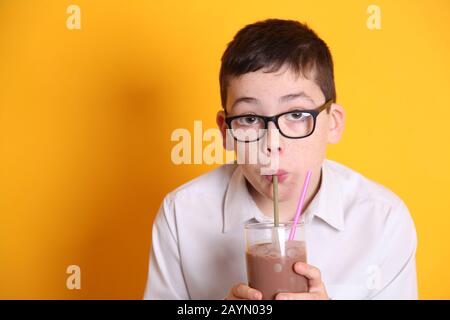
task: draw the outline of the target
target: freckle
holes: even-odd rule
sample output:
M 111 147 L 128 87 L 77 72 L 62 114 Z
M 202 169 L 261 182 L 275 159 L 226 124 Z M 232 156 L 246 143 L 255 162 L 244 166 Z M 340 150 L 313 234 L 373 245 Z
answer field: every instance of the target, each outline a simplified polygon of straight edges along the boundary
M 282 271 L 282 265 L 278 263 L 275 263 L 273 267 L 274 271 L 278 273 Z

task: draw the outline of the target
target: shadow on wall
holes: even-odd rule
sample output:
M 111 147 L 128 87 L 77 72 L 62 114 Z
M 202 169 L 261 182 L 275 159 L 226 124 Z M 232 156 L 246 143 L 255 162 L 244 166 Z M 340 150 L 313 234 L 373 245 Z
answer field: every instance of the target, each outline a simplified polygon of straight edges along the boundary
M 174 89 L 165 87 L 157 71 L 140 69 L 125 64 L 118 68 L 111 68 L 116 71 L 108 78 L 106 91 L 111 93 L 103 110 L 110 122 L 107 126 L 106 139 L 101 138 L 97 141 L 105 154 L 104 159 L 107 169 L 96 173 L 97 178 L 90 185 L 91 189 L 88 211 L 97 217 L 82 245 L 82 257 L 85 283 L 89 286 L 85 298 L 142 299 L 147 276 L 152 220 L 164 195 L 157 185 L 168 165 L 167 157 L 170 153 L 164 146 L 163 140 L 169 139 L 170 133 L 163 119 L 167 119 L 165 112 L 170 101 L 166 92 L 170 92 Z

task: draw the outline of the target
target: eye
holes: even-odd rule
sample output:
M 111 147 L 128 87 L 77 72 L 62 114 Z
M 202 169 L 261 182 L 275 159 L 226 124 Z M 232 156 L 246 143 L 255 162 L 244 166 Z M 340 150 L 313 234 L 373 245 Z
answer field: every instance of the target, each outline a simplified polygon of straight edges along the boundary
M 285 116 L 287 120 L 296 121 L 303 121 L 308 119 L 308 117 L 312 116 L 308 113 L 306 113 L 298 111 L 294 111 L 285 115 Z
M 260 120 L 261 121 L 257 116 L 247 115 L 249 116 L 244 116 L 237 119 L 239 125 L 252 125 L 259 124 Z

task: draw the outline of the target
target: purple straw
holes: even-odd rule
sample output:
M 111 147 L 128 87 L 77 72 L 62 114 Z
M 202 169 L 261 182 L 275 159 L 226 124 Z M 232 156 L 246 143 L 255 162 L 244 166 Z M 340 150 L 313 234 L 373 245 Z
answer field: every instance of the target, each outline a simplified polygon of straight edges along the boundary
M 311 170 L 308 170 L 303 186 L 301 196 L 299 201 L 298 204 L 294 221 L 293 225 L 292 225 L 289 237 L 289 240 L 293 240 L 295 235 L 297 225 L 300 217 L 302 213 L 303 204 L 306 196 L 306 194 L 312 173 Z

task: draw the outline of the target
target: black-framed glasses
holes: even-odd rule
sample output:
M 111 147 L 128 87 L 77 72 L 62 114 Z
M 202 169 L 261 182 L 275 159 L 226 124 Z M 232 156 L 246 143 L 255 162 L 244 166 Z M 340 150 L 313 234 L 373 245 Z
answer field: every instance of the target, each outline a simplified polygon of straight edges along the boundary
M 234 139 L 241 142 L 252 142 L 257 141 L 263 137 L 267 131 L 269 122 L 273 121 L 282 136 L 292 139 L 298 139 L 305 138 L 313 134 L 315 129 L 317 116 L 324 110 L 330 107 L 333 101 L 334 100 L 329 100 L 324 104 L 315 109 L 309 110 L 305 110 L 297 109 L 271 116 L 265 116 L 253 114 L 245 114 L 236 116 L 226 117 L 225 121 Z

